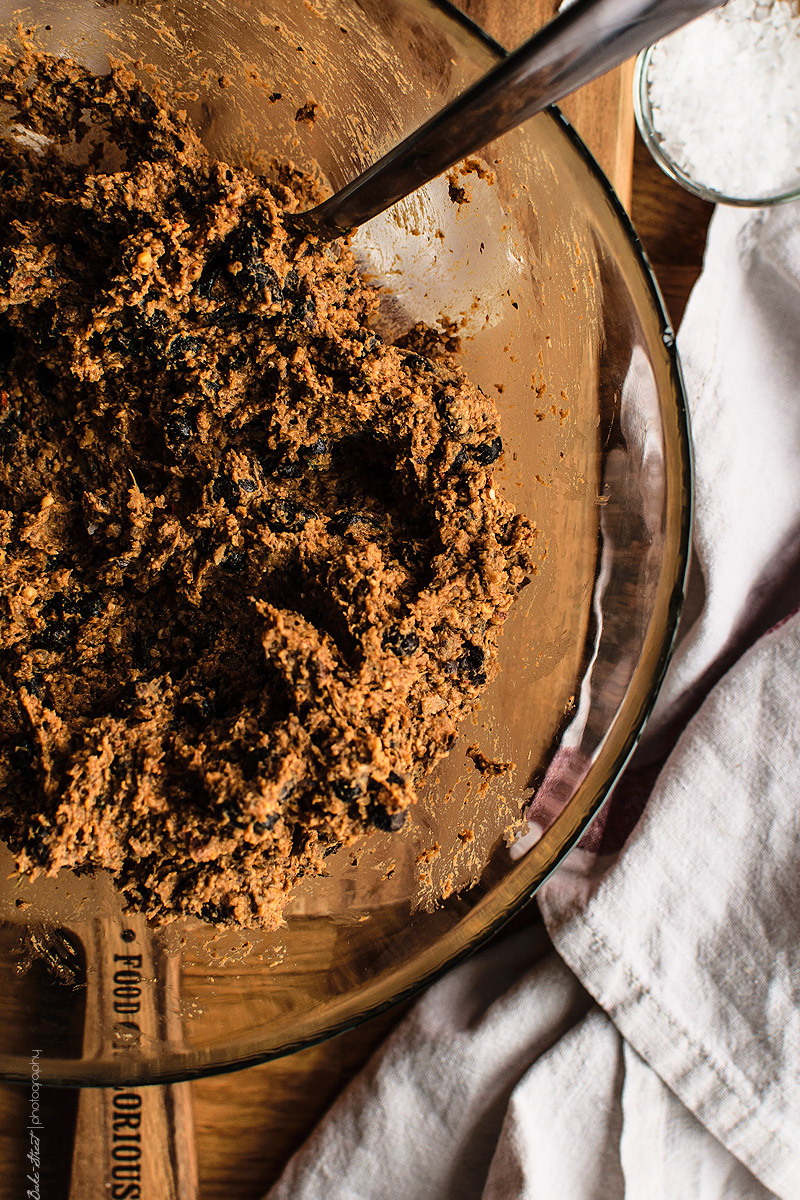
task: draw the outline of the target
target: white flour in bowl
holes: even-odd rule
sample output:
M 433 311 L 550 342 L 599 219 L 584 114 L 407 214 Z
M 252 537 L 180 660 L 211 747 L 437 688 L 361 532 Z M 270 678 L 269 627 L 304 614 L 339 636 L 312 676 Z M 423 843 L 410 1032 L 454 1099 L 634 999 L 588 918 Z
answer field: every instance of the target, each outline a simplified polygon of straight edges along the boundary
M 767 199 L 800 187 L 800 0 L 729 0 L 723 8 L 712 11 L 654 46 L 646 80 L 654 130 L 665 152 L 692 181 L 734 199 Z

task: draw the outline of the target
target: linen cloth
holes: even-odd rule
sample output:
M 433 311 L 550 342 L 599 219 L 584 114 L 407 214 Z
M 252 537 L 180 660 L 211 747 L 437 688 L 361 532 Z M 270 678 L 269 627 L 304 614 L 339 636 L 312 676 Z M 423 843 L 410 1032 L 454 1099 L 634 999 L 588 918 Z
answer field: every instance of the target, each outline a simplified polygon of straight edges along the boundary
M 717 209 L 712 219 L 703 271 L 690 299 L 678 338 L 692 417 L 696 473 L 696 510 L 689 594 L 677 648 L 648 735 L 609 805 L 632 827 L 621 848 L 601 832 L 578 848 L 538 894 L 544 923 L 495 943 L 433 986 L 334 1105 L 269 1194 L 269 1200 L 792 1200 L 800 1197 L 800 616 L 792 613 L 800 602 L 800 205 L 751 212 Z

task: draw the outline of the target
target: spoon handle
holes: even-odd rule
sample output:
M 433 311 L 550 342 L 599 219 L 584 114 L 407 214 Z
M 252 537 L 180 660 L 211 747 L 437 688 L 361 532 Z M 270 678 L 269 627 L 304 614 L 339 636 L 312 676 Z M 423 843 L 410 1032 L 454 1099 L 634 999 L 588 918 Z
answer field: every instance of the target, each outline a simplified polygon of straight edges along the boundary
M 307 213 L 294 215 L 294 222 L 305 231 L 324 238 L 335 237 L 367 221 L 454 164 L 549 105 L 557 101 L 698 16 L 719 5 L 720 0 L 576 0 L 524 44 L 335 195 Z

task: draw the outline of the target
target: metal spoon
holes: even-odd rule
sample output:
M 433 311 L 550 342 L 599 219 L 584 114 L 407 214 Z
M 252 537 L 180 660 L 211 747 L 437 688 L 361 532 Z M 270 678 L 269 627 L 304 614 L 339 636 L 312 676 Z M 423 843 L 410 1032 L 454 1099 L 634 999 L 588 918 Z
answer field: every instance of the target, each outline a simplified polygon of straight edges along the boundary
M 481 147 L 678 28 L 720 4 L 720 0 L 577 0 L 462 94 L 328 200 L 306 212 L 290 217 L 294 228 L 328 241 L 366 222 Z

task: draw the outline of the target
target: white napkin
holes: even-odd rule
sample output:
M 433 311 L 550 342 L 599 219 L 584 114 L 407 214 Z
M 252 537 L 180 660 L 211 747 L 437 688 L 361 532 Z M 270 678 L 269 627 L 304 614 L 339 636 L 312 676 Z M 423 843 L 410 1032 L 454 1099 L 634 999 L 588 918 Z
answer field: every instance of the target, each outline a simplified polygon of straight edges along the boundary
M 712 220 L 703 273 L 690 300 L 678 339 L 691 407 L 696 451 L 696 515 L 691 594 L 679 644 L 639 762 L 672 747 L 635 828 L 619 855 L 576 852 L 539 893 L 550 942 L 540 926 L 496 943 L 433 986 L 334 1105 L 270 1193 L 269 1200 L 752 1200 L 800 1198 L 800 692 L 800 614 L 769 628 L 800 602 L 800 205 L 748 213 L 718 209 Z M 625 803 L 625 780 L 610 804 Z

